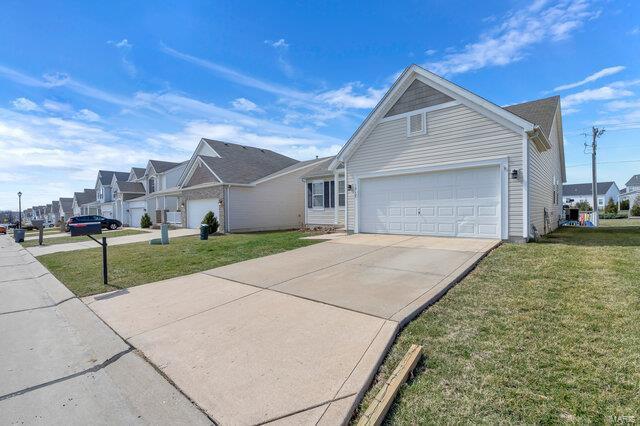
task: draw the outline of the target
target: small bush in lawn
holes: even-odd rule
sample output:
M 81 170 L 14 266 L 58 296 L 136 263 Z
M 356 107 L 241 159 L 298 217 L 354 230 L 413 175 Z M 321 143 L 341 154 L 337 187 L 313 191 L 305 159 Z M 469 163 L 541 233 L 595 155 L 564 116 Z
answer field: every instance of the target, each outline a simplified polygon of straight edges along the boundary
M 627 199 L 620 201 L 620 210 L 629 210 L 630 206 L 629 200 Z
M 588 201 L 582 200 L 577 203 L 576 204 L 576 208 L 577 208 L 581 211 L 592 211 L 592 208 Z
M 618 210 L 617 202 L 616 204 L 613 200 L 614 199 L 609 199 L 609 200 L 604 209 L 605 213 L 613 214 L 617 214 Z
M 219 225 L 218 219 L 216 218 L 214 213 L 212 211 L 208 211 L 210 212 L 207 212 L 203 219 L 202 223 L 208 225 L 208 230 L 209 234 L 212 234 L 218 231 Z
M 142 217 L 141 216 L 140 227 L 143 228 L 150 228 L 152 224 L 150 216 L 149 217 L 148 213 L 144 213 Z
M 631 207 L 630 214 L 632 216 L 640 216 L 640 197 L 637 197 L 632 208 Z

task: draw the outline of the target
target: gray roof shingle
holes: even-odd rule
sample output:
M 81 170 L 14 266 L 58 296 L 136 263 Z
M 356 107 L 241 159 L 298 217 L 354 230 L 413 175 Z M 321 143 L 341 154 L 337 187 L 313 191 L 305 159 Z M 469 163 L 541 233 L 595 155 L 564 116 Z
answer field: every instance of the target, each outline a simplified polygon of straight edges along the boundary
M 142 167 L 132 167 L 131 171 L 133 172 L 135 177 L 138 179 L 144 176 L 146 169 Z
M 119 181 L 124 180 L 128 180 L 129 176 L 129 172 L 122 172 L 102 170 L 99 170 L 99 175 L 101 184 L 106 186 L 110 185 L 113 178 L 114 174 L 116 175 L 116 180 Z
M 149 160 L 149 162 L 157 173 L 162 173 L 168 170 L 178 166 L 184 163 L 185 162 L 172 162 L 156 160 Z
M 540 127 L 547 138 L 549 138 L 551 129 L 560 98 L 559 96 L 554 96 L 552 97 L 546 98 L 518 104 L 502 107 L 506 110 Z
M 59 201 L 61 207 L 64 212 L 67 212 L 72 210 L 73 198 L 60 198 Z
M 580 183 L 578 184 L 569 184 L 563 185 L 563 196 L 592 195 L 592 183 Z M 597 194 L 602 195 L 606 193 L 612 185 L 616 184 L 610 181 L 611 182 L 597 182 Z
M 633 176 L 626 182 L 626 186 L 640 186 L 640 174 L 637 174 Z
M 95 189 L 84 189 L 84 192 L 75 192 L 74 195 L 79 205 L 90 203 L 96 201 L 96 193 Z
M 319 162 L 316 166 L 312 167 L 304 174 L 302 178 L 305 179 L 318 178 L 322 177 L 333 176 L 334 172 L 329 170 L 328 167 L 331 163 L 331 161 L 336 157 L 326 157 L 326 158 L 318 160 Z M 339 168 L 343 168 L 340 165 Z
M 145 194 L 146 192 L 143 184 L 141 182 L 117 181 L 117 186 L 120 192 L 125 193 Z
M 295 164 L 299 163 L 297 160 L 269 150 L 218 141 L 207 139 L 202 139 L 221 157 L 200 156 L 207 166 L 225 183 L 232 183 L 247 184 L 272 174 Z

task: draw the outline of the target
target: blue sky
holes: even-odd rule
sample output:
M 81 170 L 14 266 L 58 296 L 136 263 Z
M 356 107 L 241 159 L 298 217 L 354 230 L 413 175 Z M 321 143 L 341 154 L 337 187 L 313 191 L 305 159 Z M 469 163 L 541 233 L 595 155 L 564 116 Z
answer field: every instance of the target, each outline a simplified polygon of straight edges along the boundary
M 201 136 L 268 148 L 302 160 L 335 153 L 357 127 L 401 70 L 415 62 L 502 106 L 557 94 L 563 99 L 566 162 L 569 183 L 590 180 L 590 157 L 584 153 L 585 134 L 594 123 L 608 130 L 600 140 L 599 177 L 623 185 L 630 176 L 640 172 L 640 2 L 593 0 L 516 0 L 474 2 L 411 1 L 385 2 L 263 2 L 55 2 L 3 1 L 0 10 L 0 208 L 17 208 L 16 192 L 22 190 L 24 205 L 42 204 L 94 185 L 97 169 L 128 170 L 132 166 L 144 166 L 149 158 L 180 161 L 188 158 Z

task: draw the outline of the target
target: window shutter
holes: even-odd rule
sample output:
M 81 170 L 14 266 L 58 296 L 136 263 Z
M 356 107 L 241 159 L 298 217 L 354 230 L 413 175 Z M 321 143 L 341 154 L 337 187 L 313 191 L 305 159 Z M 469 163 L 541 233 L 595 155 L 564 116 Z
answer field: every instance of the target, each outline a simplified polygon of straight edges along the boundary
M 307 183 L 307 206 L 310 210 L 313 206 L 312 201 L 313 194 L 312 193 L 312 183 Z
M 324 207 L 326 208 L 330 207 L 330 198 L 329 194 L 330 190 L 330 182 L 328 181 L 324 181 Z
M 333 180 L 331 181 L 330 182 L 330 193 L 331 191 L 330 200 L 330 207 L 334 208 L 335 206 L 335 181 Z

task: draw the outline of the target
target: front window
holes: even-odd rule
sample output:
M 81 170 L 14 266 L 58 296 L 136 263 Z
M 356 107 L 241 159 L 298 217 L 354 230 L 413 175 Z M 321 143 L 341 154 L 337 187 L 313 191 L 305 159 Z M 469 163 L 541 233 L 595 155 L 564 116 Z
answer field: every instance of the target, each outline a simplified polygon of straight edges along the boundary
M 339 180 L 338 183 L 338 206 L 340 207 L 344 207 L 345 205 L 345 181 L 343 180 Z
M 156 179 L 153 178 L 149 179 L 149 188 L 148 192 L 151 193 L 155 192 L 155 180 Z
M 598 204 L 599 206 L 603 206 L 604 204 L 604 199 L 600 198 L 598 200 Z
M 324 208 L 324 182 L 314 182 L 312 186 L 312 208 Z

